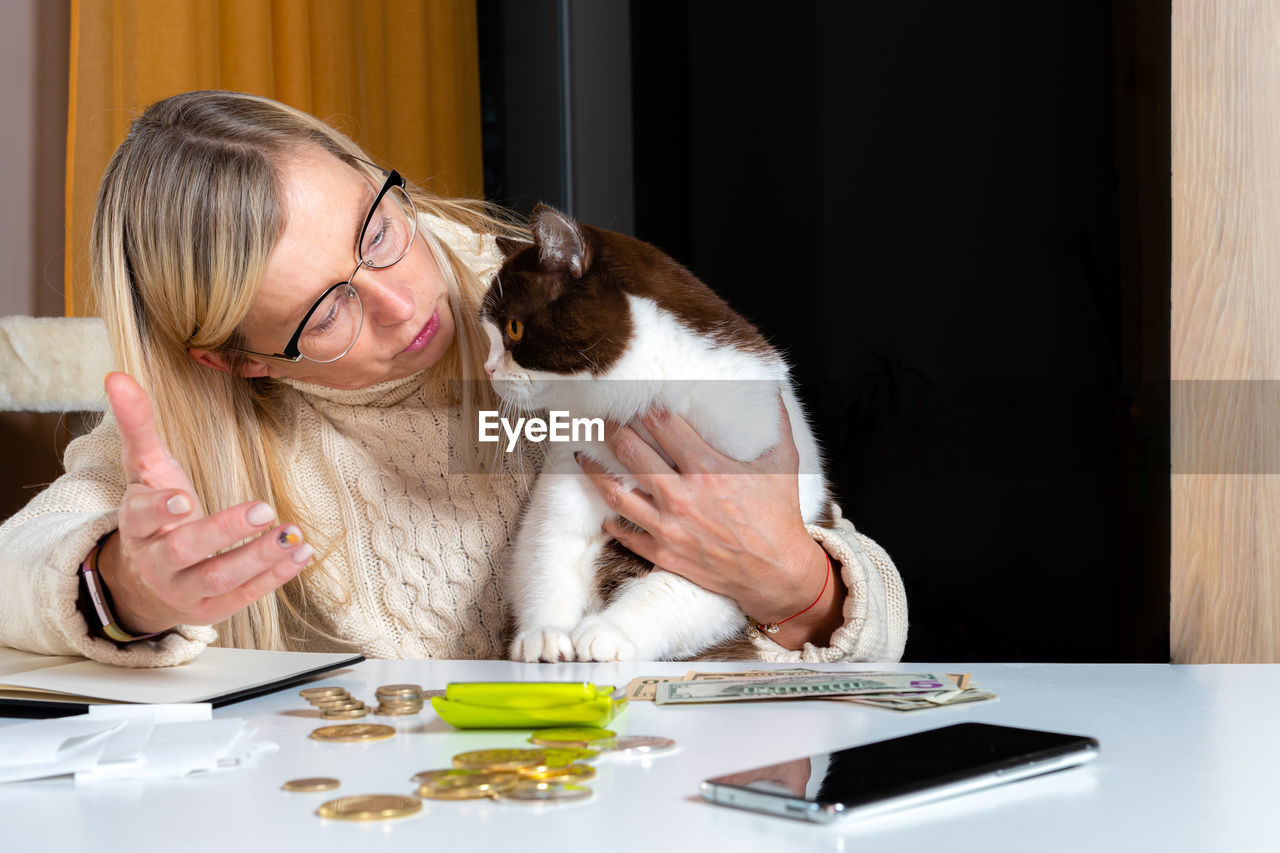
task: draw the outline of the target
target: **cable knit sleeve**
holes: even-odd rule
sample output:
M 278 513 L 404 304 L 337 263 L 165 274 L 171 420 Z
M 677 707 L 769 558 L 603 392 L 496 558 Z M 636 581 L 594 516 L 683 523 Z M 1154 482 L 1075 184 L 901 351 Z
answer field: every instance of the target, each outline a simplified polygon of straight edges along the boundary
M 806 643 L 801 650 L 788 650 L 762 635 L 753 641 L 761 660 L 784 662 L 824 662 L 857 661 L 895 662 L 901 659 L 905 646 L 907 626 L 907 607 L 905 591 L 896 567 L 883 549 L 871 539 L 858 532 L 833 503 L 833 521 L 829 528 L 808 524 L 807 529 L 817 542 L 839 563 L 848 594 L 843 606 L 844 624 L 832 635 L 829 646 L 821 647 Z
M 119 436 L 109 416 L 96 429 L 70 443 L 65 458 L 66 472 L 0 527 L 0 644 L 33 652 L 58 655 L 80 655 L 120 666 L 145 667 L 177 665 L 193 658 L 217 636 L 211 628 L 184 626 L 155 642 L 143 641 L 122 646 L 89 635 L 86 623 L 75 606 L 79 592 L 78 566 L 101 536 L 117 527 L 116 516 L 126 490 L 121 469 Z

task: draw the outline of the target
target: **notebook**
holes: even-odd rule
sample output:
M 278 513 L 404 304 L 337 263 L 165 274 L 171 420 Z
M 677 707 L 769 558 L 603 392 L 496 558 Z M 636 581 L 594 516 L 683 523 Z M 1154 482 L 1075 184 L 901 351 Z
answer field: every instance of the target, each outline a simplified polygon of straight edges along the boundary
M 139 669 L 114 666 L 79 657 L 55 657 L 0 647 L 0 716 L 45 717 L 84 713 L 90 704 L 117 703 L 167 704 L 207 702 L 218 706 L 282 689 L 363 660 L 360 654 L 284 652 L 207 647 L 197 658 L 187 664 L 171 667 Z

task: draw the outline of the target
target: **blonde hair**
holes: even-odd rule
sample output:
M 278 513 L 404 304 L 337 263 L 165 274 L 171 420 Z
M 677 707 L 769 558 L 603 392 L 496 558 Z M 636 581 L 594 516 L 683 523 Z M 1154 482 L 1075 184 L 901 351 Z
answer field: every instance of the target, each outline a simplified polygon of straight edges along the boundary
M 235 367 L 239 358 L 231 348 L 243 341 L 240 329 L 257 294 L 268 258 L 285 227 L 281 179 L 282 163 L 301 148 L 314 145 L 378 180 L 368 154 L 343 134 L 313 116 L 264 97 L 224 91 L 198 91 L 176 95 L 151 105 L 136 119 L 108 165 L 99 190 L 91 234 L 91 279 L 99 309 L 106 323 L 118 369 L 133 375 L 150 395 L 160 436 L 193 482 L 197 497 L 208 513 L 253 499 L 270 503 L 281 521 L 295 521 L 317 548 L 317 557 L 299 577 L 217 625 L 222 645 L 275 649 L 295 648 L 296 633 L 330 635 L 307 614 L 316 607 L 314 573 L 325 570 L 325 551 L 337 547 L 306 514 L 283 460 L 283 445 L 297 401 L 294 389 L 268 378 L 249 379 L 200 366 L 187 352 L 189 347 L 224 352 Z M 474 232 L 523 239 L 522 229 L 507 215 L 478 200 L 440 198 L 411 186 L 425 226 L 420 228 L 449 288 L 456 331 L 455 345 L 433 370 L 461 380 L 463 410 L 474 421 L 474 408 L 492 406 L 491 392 L 480 369 L 488 346 L 477 316 L 485 285 L 430 229 L 433 216 Z

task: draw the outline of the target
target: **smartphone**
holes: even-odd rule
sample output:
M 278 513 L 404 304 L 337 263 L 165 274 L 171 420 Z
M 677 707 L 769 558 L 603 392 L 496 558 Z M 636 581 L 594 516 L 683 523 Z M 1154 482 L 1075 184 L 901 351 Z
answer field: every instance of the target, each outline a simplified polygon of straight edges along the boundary
M 884 813 L 1086 763 L 1097 756 L 1098 741 L 1090 737 L 980 723 L 963 723 L 711 778 L 701 782 L 701 795 L 711 802 L 781 816 L 824 823 L 847 818 L 876 816 Z

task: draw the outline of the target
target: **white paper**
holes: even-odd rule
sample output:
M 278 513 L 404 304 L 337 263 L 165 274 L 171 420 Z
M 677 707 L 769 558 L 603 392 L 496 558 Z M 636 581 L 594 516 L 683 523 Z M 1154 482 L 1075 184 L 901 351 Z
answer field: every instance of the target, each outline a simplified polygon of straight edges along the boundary
M 125 722 L 117 720 L 90 720 L 83 716 L 36 721 L 0 727 L 0 783 L 75 773 L 96 766 L 110 735 L 125 726 Z
M 210 720 L 212 707 L 206 703 L 169 705 L 101 705 L 89 707 L 88 714 L 89 719 L 126 720 L 129 724 L 112 734 L 100 759 L 100 763 L 131 762 L 141 757 L 157 723 Z
M 93 706 L 88 714 L 0 727 L 0 783 L 75 773 L 77 784 L 128 779 L 173 778 L 200 771 L 210 772 L 237 765 L 260 753 L 277 748 L 274 743 L 252 740 L 255 730 L 239 718 L 213 719 L 209 704 L 164 705 Z
M 219 756 L 219 768 L 225 768 L 235 766 L 245 761 L 279 749 L 279 745 L 272 741 L 264 741 L 252 740 L 259 730 L 255 727 L 245 726 L 229 749 L 223 754 Z
M 61 749 L 70 741 L 93 736 L 105 738 L 108 733 L 120 728 L 125 724 L 114 720 L 91 720 L 83 716 L 35 721 L 0 727 L 0 767 L 46 763 L 56 760 Z
M 99 716 L 128 718 L 126 730 L 115 735 L 122 740 L 110 744 L 114 761 L 106 761 L 76 774 L 76 784 L 133 779 L 174 778 L 194 772 L 211 772 L 239 764 L 256 754 L 277 747 L 273 743 L 251 741 L 256 729 L 247 727 L 242 719 L 212 719 L 209 705 L 166 706 L 131 706 L 122 709 L 114 705 L 98 711 Z M 142 731 L 146 733 L 145 742 L 132 751 L 114 748 L 127 742 L 131 746 L 138 746 Z M 154 709 L 149 715 L 145 709 Z

